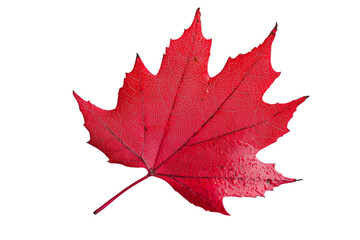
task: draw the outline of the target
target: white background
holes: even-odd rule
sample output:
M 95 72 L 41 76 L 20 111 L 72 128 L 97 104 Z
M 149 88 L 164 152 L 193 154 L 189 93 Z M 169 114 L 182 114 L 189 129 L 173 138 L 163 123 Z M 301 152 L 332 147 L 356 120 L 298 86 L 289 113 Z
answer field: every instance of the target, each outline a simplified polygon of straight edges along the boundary
M 359 116 L 360 18 L 356 1 L 290 1 L 137 1 L 14 1 L 0 2 L 0 149 L 0 239 L 252 239 L 359 239 L 359 166 Z M 209 68 L 211 77 L 219 72 L 228 57 L 247 52 L 262 42 L 278 21 L 279 29 L 273 47 L 272 63 L 275 70 L 283 72 L 263 98 L 269 103 L 286 102 L 305 95 L 310 95 L 309 99 L 299 107 L 289 124 L 290 132 L 275 143 L 260 152 L 258 158 L 264 162 L 274 162 L 278 171 L 289 177 L 304 178 L 301 182 L 283 185 L 266 194 L 266 198 L 225 198 L 224 203 L 231 216 L 208 212 L 189 203 L 162 180 L 151 178 L 134 187 L 96 216 L 91 212 L 130 183 L 147 174 L 144 169 L 135 169 L 108 163 L 106 156 L 86 143 L 90 137 L 83 125 L 83 119 L 71 90 L 76 90 L 79 95 L 105 109 L 115 108 L 118 90 L 122 85 L 125 72 L 131 72 L 137 52 L 149 70 L 154 74 L 158 71 L 162 56 L 170 38 L 175 39 L 181 36 L 183 29 L 189 27 L 197 7 L 201 8 L 204 37 L 213 39 Z

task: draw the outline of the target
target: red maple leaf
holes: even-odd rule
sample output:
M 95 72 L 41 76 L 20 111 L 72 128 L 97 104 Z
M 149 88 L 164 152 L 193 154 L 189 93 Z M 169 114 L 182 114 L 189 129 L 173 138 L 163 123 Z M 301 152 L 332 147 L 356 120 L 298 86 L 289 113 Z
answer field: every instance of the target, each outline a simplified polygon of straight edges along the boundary
M 297 181 L 294 179 L 285 177 L 276 171 L 273 164 L 262 163 L 255 157 L 258 151 L 274 142 L 288 131 L 287 124 L 296 109 L 307 97 L 303 97 L 286 104 L 270 104 L 263 102 L 262 97 L 264 93 L 279 75 L 271 66 L 271 46 L 277 30 L 276 26 L 262 44 L 245 55 L 240 54 L 235 58 L 229 58 L 223 70 L 214 77 L 210 78 L 207 69 L 208 60 L 210 53 L 211 40 L 205 39 L 201 31 L 200 13 L 198 9 L 193 22 L 178 40 L 171 40 L 162 61 L 161 67 L 157 75 L 151 74 L 146 68 L 138 55 L 132 71 L 126 75 L 123 86 L 119 91 L 117 106 L 112 110 L 103 110 L 75 95 L 85 120 L 85 126 L 90 133 L 90 144 L 102 151 L 109 159 L 109 163 L 117 163 L 132 167 L 142 167 L 148 170 L 148 174 L 123 190 L 93 213 L 98 213 L 119 196 L 133 186 L 151 176 L 161 178 L 167 182 L 188 201 L 207 210 L 227 214 L 222 202 L 223 197 L 229 196 L 246 197 L 263 196 L 266 191 L 282 184 Z

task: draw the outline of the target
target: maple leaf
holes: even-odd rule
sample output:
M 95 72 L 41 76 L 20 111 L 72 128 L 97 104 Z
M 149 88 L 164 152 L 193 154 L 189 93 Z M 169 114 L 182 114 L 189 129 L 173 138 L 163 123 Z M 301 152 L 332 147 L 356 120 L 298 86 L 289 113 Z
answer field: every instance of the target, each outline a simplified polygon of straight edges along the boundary
M 82 99 L 74 92 L 75 96 L 85 120 L 85 126 L 90 133 L 90 144 L 102 151 L 109 159 L 109 163 L 116 163 L 131 167 L 144 167 L 149 173 L 123 190 L 94 212 L 98 213 L 123 193 L 135 185 L 151 176 L 161 178 L 167 182 L 188 201 L 207 210 L 229 215 L 223 206 L 222 199 L 227 196 L 248 197 L 263 196 L 266 191 L 282 184 L 297 181 L 286 177 L 276 171 L 274 165 L 260 162 L 256 157 L 258 151 L 274 142 L 288 131 L 287 125 L 298 105 L 305 101 L 306 96 L 285 104 L 270 104 L 263 102 L 262 96 L 280 73 L 274 71 L 271 65 L 271 46 L 277 30 L 277 25 L 261 45 L 244 55 L 240 54 L 235 58 L 229 58 L 222 71 L 211 79 L 207 70 L 211 41 L 203 37 L 201 29 L 200 12 L 198 8 L 192 24 L 178 40 L 171 40 L 162 61 L 160 69 L 157 75 L 150 74 L 137 54 L 133 70 L 126 75 L 123 86 L 119 91 L 117 106 L 112 110 L 103 110 Z

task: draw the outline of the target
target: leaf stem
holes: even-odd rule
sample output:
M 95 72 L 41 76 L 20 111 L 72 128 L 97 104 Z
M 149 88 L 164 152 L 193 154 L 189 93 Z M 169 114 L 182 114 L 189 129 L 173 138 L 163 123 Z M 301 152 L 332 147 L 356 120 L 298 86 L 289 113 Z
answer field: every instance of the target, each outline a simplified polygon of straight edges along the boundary
M 149 174 L 141 178 L 134 182 L 110 199 L 100 207 L 92 213 L 96 214 L 95 215 L 102 211 L 104 209 L 110 204 L 117 198 L 131 188 L 141 182 L 148 178 L 148 177 L 152 175 Z

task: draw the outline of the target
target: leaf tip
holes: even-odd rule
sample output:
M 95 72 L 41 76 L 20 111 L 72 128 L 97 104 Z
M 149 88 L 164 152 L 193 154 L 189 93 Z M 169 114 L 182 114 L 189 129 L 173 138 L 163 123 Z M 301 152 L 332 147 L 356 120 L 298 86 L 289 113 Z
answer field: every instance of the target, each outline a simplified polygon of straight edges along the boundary
M 223 206 L 223 209 L 219 210 L 218 212 L 226 216 L 231 216 L 226 210 Z
M 200 11 L 200 7 L 198 7 L 196 11 L 195 16 L 200 15 L 201 15 Z
M 80 103 L 86 102 L 73 90 L 73 95 L 80 106 Z
M 221 211 L 222 214 L 226 216 L 231 216 L 225 209 L 224 207 L 223 211 Z
M 278 29 L 278 24 L 277 21 L 274 27 L 270 33 L 270 35 L 275 35 Z
M 146 69 L 146 68 L 143 63 L 141 59 L 141 58 L 138 53 L 136 53 L 136 57 L 135 62 L 133 69 L 133 71 L 137 68 Z
M 200 22 L 199 26 L 201 24 L 200 21 L 201 13 L 200 12 L 200 8 L 197 8 L 194 19 L 192 26 L 193 25 L 195 24 L 196 26 L 198 22 L 199 24 Z

